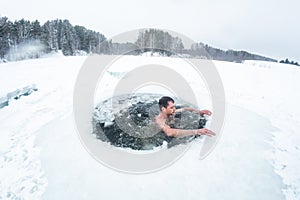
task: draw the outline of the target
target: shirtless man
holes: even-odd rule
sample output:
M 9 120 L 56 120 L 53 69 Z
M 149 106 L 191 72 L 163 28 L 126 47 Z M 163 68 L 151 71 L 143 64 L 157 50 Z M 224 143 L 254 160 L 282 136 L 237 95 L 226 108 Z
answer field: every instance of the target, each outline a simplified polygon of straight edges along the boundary
M 198 110 L 191 108 L 184 108 L 176 109 L 175 107 L 174 100 L 170 97 L 165 97 L 167 96 L 163 97 L 159 100 L 160 114 L 155 118 L 156 122 L 161 129 L 166 135 L 174 137 L 181 137 L 193 135 L 202 135 L 213 136 L 216 134 L 215 133 L 208 129 L 204 128 L 198 129 L 186 130 L 180 129 L 172 128 L 165 122 L 173 120 L 174 115 L 176 112 L 180 112 L 185 110 L 198 113 L 201 115 L 207 114 L 208 115 L 212 115 L 211 111 L 207 110 Z

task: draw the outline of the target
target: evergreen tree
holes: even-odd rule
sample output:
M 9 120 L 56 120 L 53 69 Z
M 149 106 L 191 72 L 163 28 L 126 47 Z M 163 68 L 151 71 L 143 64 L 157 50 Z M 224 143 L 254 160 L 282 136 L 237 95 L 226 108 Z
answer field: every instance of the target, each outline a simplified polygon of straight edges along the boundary
M 30 32 L 31 30 L 30 21 L 22 19 L 18 21 L 14 21 L 16 22 L 14 23 L 17 35 L 17 42 L 18 44 L 24 42 L 29 39 L 30 39 Z
M 88 47 L 87 32 L 86 28 L 85 28 L 81 26 L 77 26 L 77 24 L 74 28 L 76 35 L 76 45 L 75 43 L 76 49 L 86 51 L 84 52 L 88 52 Z
M 9 20 L 8 22 L 8 18 L 4 17 L 1 17 L 0 20 L 0 58 L 3 58 L 5 54 L 8 50 L 11 44 L 10 34 L 12 30 L 12 24 Z
M 30 24 L 30 28 L 29 32 L 30 30 L 29 35 L 30 39 L 41 40 L 42 38 L 43 30 L 41 26 L 40 27 L 40 22 L 36 20 Z
M 47 21 L 43 26 L 43 33 L 44 33 L 42 37 L 44 42 L 47 46 L 49 51 L 56 50 L 58 50 L 58 43 L 57 28 L 55 26 L 55 22 L 53 21 Z
M 61 48 L 64 55 L 73 55 L 75 52 L 75 40 L 76 36 L 75 35 L 75 31 L 73 27 L 69 22 L 68 20 L 64 20 L 61 25 L 61 33 L 60 31 L 61 37 L 60 41 L 61 43 Z

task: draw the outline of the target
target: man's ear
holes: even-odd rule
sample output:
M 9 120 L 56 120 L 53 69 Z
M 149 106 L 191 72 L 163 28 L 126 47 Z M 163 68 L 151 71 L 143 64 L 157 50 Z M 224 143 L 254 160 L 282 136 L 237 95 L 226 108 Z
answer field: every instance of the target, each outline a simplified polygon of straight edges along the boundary
M 164 107 L 162 107 L 161 110 L 163 112 L 167 109 Z

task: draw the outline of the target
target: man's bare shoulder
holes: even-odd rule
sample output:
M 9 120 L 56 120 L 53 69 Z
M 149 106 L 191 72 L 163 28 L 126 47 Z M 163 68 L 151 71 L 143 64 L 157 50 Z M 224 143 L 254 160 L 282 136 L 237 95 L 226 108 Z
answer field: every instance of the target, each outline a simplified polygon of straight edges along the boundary
M 166 124 L 166 120 L 163 116 L 159 115 L 155 117 L 155 121 L 161 128 Z
M 161 122 L 161 121 L 165 122 L 166 120 L 163 116 L 159 115 L 155 117 L 155 121 L 157 122 Z

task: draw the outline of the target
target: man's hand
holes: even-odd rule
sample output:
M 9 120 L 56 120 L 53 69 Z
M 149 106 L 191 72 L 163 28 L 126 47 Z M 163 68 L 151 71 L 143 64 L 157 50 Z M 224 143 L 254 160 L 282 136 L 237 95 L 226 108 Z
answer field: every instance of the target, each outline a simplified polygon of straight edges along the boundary
M 200 110 L 199 113 L 202 117 L 204 114 L 211 116 L 210 115 L 213 113 L 211 111 L 207 110 Z
M 201 128 L 203 129 L 199 129 L 195 130 L 195 134 L 198 135 L 206 135 L 212 137 L 210 136 L 215 136 L 216 134 L 212 131 L 206 128 Z

